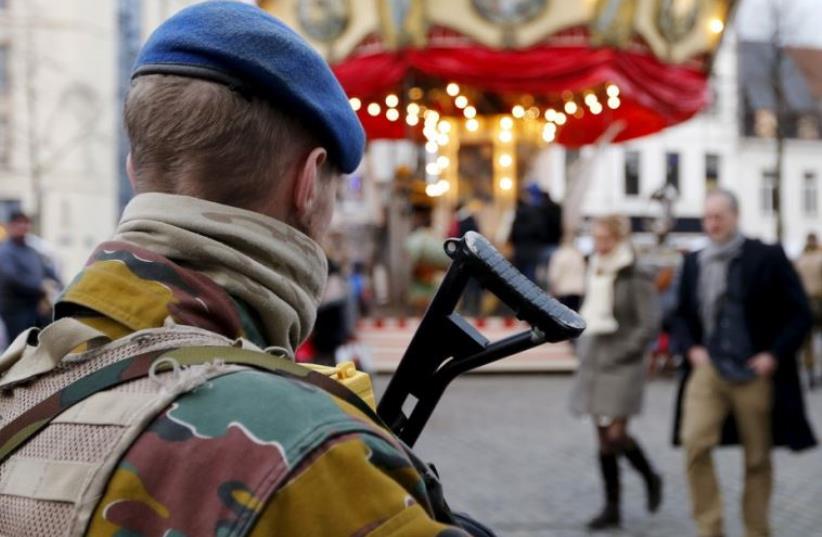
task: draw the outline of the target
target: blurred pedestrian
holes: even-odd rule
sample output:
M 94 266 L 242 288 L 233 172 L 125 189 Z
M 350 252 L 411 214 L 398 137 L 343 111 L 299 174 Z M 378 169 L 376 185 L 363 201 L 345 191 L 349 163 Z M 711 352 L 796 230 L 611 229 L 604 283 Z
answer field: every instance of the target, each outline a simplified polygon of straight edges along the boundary
M 717 537 L 723 534 L 722 501 L 712 461 L 712 450 L 718 444 L 743 443 L 745 460 L 742 511 L 746 537 L 764 537 L 770 535 L 769 508 L 772 486 L 771 446 L 786 445 L 796 450 L 815 446 L 815 440 L 805 417 L 795 357 L 811 323 L 810 310 L 798 277 L 781 247 L 746 238 L 738 229 L 739 207 L 735 196 L 726 190 L 714 190 L 706 199 L 703 226 L 710 242 L 703 250 L 686 256 L 683 266 L 677 311 L 674 320 L 675 345 L 687 356 L 675 423 L 675 434 L 685 447 L 685 464 L 694 517 L 700 537 Z
M 640 268 L 629 240 L 629 224 L 625 218 L 614 215 L 595 219 L 592 230 L 595 250 L 590 263 L 586 292 L 581 311 L 588 325 L 585 334 L 577 343 L 580 362 L 572 395 L 571 407 L 575 414 L 592 416 L 599 438 L 598 458 L 605 490 L 605 507 L 588 524 L 588 529 L 597 530 L 620 526 L 620 477 L 618 458 L 623 455 L 645 481 L 647 493 L 647 507 L 650 512 L 657 512 L 662 500 L 662 479 L 652 466 L 638 443 L 628 432 L 629 418 L 641 411 L 645 370 L 644 362 L 649 346 L 658 332 L 660 318 L 656 293 L 650 273 Z
M 453 220 L 449 230 L 448 235 L 452 237 L 462 237 L 469 231 L 480 233 L 480 230 L 475 213 L 475 205 L 470 201 L 461 200 L 457 205 Z M 472 316 L 477 316 L 481 314 L 482 298 L 482 288 L 478 281 L 471 278 L 466 285 L 463 295 L 462 304 L 462 310 L 464 314 Z
M 819 245 L 817 235 L 809 232 L 806 239 L 806 243 L 802 253 L 795 264 L 810 302 L 813 318 L 813 326 L 803 346 L 803 353 L 802 360 L 808 375 L 809 386 L 812 390 L 817 382 L 815 368 L 815 341 L 816 337 L 822 329 L 822 249 Z
M 443 247 L 444 239 L 432 227 L 431 207 L 427 205 L 415 205 L 412 209 L 412 231 L 406 239 L 405 246 L 409 258 L 411 270 L 411 280 L 408 292 L 408 303 L 415 314 L 422 314 L 433 296 L 447 268 L 450 264 L 450 258 L 446 255 Z
M 50 316 L 50 299 L 59 285 L 59 279 L 51 266 L 38 251 L 29 244 L 27 236 L 31 230 L 31 219 L 23 212 L 15 212 L 10 216 L 7 226 L 7 238 L 0 246 L 0 316 L 5 324 L 8 340 L 12 341 L 22 332 L 32 326 L 43 326 Z
M 551 255 L 556 249 L 562 237 L 562 214 L 561 207 L 553 201 L 548 193 L 541 190 L 537 183 L 529 183 L 523 193 L 523 197 L 519 200 L 512 225 L 509 240 L 513 248 L 513 263 L 526 277 L 536 282 L 537 267 L 541 264 L 547 266 Z
M 570 239 L 564 242 L 552 256 L 548 272 L 549 292 L 561 303 L 575 311 L 579 311 L 585 288 L 585 258 Z

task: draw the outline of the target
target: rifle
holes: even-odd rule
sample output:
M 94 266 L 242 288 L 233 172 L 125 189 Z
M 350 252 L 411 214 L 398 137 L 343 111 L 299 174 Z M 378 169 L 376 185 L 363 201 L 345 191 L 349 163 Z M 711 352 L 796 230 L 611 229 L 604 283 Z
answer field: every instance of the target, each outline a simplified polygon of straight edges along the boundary
M 461 238 L 447 239 L 444 244 L 445 252 L 453 261 L 428 308 L 377 408 L 378 416 L 409 446 L 413 446 L 450 382 L 463 373 L 547 342 L 557 342 L 578 337 L 586 326 L 580 316 L 548 295 L 511 265 L 482 235 L 469 231 Z M 517 318 L 529 324 L 531 328 L 492 343 L 455 310 L 470 278 L 476 279 L 482 287 L 492 293 L 514 312 Z

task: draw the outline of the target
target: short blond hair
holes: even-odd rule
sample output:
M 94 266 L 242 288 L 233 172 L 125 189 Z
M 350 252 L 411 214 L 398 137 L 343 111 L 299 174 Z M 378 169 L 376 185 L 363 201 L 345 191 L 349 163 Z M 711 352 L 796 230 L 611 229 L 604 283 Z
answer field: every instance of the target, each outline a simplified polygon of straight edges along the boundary
M 610 235 L 620 242 L 625 241 L 631 235 L 631 227 L 630 220 L 623 215 L 615 214 L 611 214 L 607 215 L 595 217 L 592 223 L 592 226 L 601 226 L 608 230 Z
M 160 192 L 185 195 L 252 210 L 265 205 L 275 184 L 315 147 L 322 146 L 295 118 L 257 97 L 243 95 L 223 85 L 198 79 L 168 75 L 147 75 L 135 79 L 125 103 L 125 124 L 131 147 L 132 162 L 135 173 L 135 187 L 138 192 Z

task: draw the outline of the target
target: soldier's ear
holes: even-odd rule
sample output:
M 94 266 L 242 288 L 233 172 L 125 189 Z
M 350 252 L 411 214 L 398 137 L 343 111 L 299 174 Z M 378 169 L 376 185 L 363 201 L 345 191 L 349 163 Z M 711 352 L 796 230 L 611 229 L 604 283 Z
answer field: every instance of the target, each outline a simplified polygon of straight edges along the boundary
M 316 201 L 318 190 L 317 182 L 320 175 L 320 169 L 327 159 L 327 153 L 325 149 L 318 147 L 311 151 L 297 171 L 293 192 L 293 203 L 297 213 L 298 219 L 302 219 L 310 213 Z

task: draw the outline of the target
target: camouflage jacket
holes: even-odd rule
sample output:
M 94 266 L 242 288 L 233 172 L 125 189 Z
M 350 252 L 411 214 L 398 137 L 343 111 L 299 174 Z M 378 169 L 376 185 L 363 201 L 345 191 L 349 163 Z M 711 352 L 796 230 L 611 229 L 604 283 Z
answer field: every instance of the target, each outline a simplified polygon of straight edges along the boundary
M 293 380 L 258 371 L 246 370 L 213 378 L 206 388 L 186 393 L 156 417 L 131 446 L 115 468 L 85 534 L 92 537 L 309 536 L 466 536 L 463 531 L 433 521 L 431 502 L 421 476 L 394 437 L 343 400 Z M 71 316 L 115 339 L 141 329 L 161 326 L 170 319 L 177 323 L 204 328 L 230 338 L 247 337 L 264 346 L 253 310 L 208 278 L 170 260 L 122 241 L 101 244 L 85 268 L 66 289 L 56 307 L 57 318 Z

